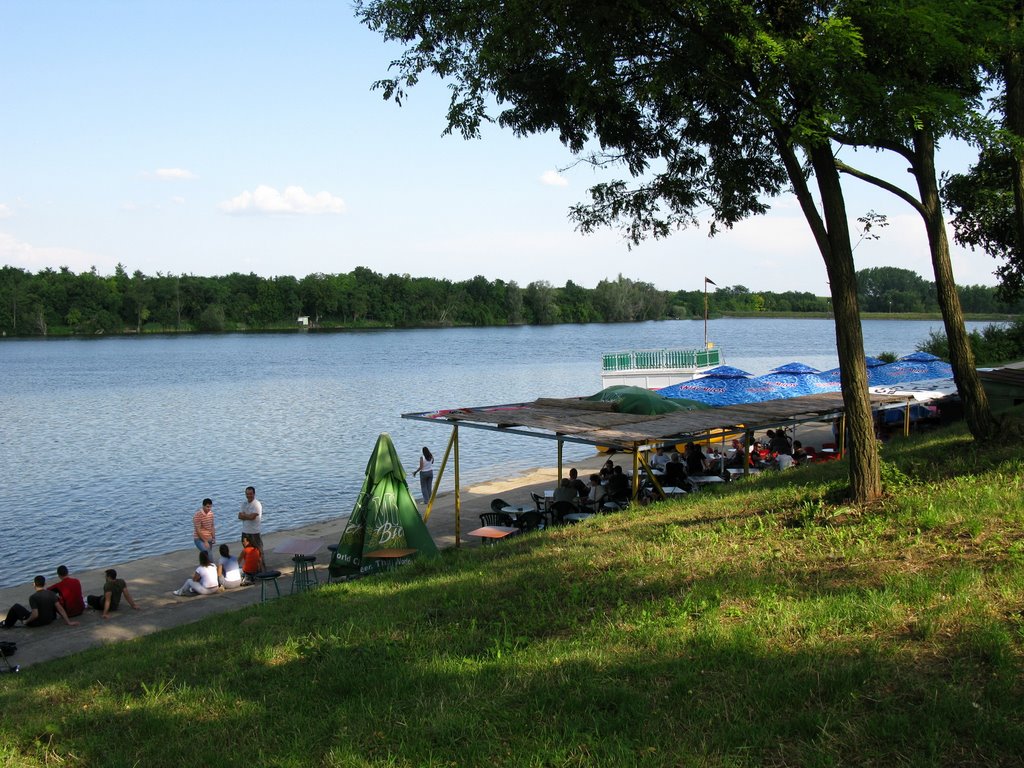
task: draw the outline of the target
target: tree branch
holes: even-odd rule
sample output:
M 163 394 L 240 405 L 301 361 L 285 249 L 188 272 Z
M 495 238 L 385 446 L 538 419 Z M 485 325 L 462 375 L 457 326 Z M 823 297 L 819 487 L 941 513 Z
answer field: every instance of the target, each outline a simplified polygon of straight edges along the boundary
M 840 160 L 836 159 L 835 164 L 839 171 L 855 177 L 888 191 L 905 201 L 917 211 L 922 217 L 926 217 L 926 212 L 922 204 L 913 196 L 901 188 L 889 182 L 848 165 Z

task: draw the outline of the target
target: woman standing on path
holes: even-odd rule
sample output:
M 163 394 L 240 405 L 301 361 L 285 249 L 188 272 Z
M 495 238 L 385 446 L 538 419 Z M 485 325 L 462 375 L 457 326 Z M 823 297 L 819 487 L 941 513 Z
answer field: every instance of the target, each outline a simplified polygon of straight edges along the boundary
M 429 500 L 431 495 L 433 479 L 433 456 L 428 448 L 425 445 L 422 449 L 422 454 L 419 461 L 419 467 L 413 474 L 415 477 L 419 473 L 421 486 L 421 494 L 423 503 L 426 504 Z

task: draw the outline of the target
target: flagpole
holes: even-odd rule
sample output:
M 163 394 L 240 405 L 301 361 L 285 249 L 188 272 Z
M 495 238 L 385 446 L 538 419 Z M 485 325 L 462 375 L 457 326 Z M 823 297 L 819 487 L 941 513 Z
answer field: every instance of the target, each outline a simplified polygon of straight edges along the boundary
M 705 276 L 704 283 L 704 350 L 707 350 L 707 333 L 708 311 L 707 288 L 708 281 Z
M 708 301 L 707 294 L 708 284 L 717 285 L 716 283 L 705 276 L 704 281 L 704 351 L 708 349 L 707 329 L 708 315 Z

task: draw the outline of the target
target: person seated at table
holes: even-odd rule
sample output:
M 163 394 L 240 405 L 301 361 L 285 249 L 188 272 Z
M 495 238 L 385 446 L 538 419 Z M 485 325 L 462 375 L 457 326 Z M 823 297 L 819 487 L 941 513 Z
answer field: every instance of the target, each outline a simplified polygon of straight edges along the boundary
M 780 453 L 776 456 L 775 463 L 775 467 L 780 470 L 783 470 L 791 468 L 795 465 L 792 454 Z
M 606 488 L 602 483 L 600 474 L 591 474 L 589 477 L 589 490 L 586 498 L 583 503 L 586 506 L 596 511 L 599 510 L 606 496 Z
M 263 559 L 259 549 L 254 545 L 246 534 L 243 533 L 242 540 L 243 549 L 239 559 L 241 565 L 242 575 L 242 585 L 248 585 L 255 583 L 255 575 L 264 569 Z
M 571 483 L 570 479 L 566 477 L 562 479 L 554 491 L 552 499 L 555 502 L 563 501 L 575 504 L 578 499 L 578 493 Z
M 632 494 L 632 490 L 630 480 L 624 473 L 620 466 L 615 466 L 614 470 L 608 483 L 608 488 L 607 495 L 614 501 L 628 501 Z
M 687 475 L 704 475 L 707 469 L 707 459 L 700 447 L 691 442 L 686 444 L 686 448 L 683 458 L 686 468 Z
M 238 559 L 230 555 L 230 550 L 227 544 L 222 544 L 219 548 L 220 560 L 217 564 L 218 580 L 219 584 L 226 589 L 233 589 L 241 586 L 242 580 L 242 572 Z
M 802 446 L 802 442 L 796 439 L 793 443 L 793 451 L 792 456 L 795 462 L 802 463 L 809 461 L 809 455 Z
M 675 487 L 687 490 L 690 485 L 686 468 L 678 452 L 672 452 L 669 463 L 667 463 L 661 483 L 662 487 Z
M 207 595 L 216 593 L 219 589 L 217 570 L 215 566 L 210 562 L 209 555 L 206 551 L 199 551 L 199 563 L 193 575 L 183 583 L 182 587 L 172 593 L 177 596 L 185 596 L 193 594 Z
M 726 467 L 733 468 L 742 468 L 744 465 L 744 456 L 748 454 L 741 442 L 737 439 L 733 439 L 728 457 L 726 461 Z
M 599 473 L 603 481 L 609 481 L 614 471 L 615 466 L 611 459 L 608 459 L 604 464 L 600 470 Z
M 780 455 L 784 454 L 787 455 L 792 455 L 792 444 L 789 438 L 782 429 L 775 431 L 773 435 L 771 430 L 768 431 L 769 439 L 769 449 L 774 453 Z
M 589 485 L 579 478 L 577 468 L 571 468 L 569 472 L 569 479 L 572 486 L 576 491 L 577 495 L 580 499 L 586 498 L 589 492 Z
M 664 471 L 665 467 L 669 461 L 669 456 L 665 453 L 664 446 L 658 445 L 654 453 L 648 456 L 648 462 L 653 470 L 659 470 Z

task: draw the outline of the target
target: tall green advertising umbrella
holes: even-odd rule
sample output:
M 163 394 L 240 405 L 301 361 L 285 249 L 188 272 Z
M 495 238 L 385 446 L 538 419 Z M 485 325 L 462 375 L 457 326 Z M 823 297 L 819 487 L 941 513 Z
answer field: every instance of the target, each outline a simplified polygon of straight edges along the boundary
M 437 547 L 421 518 L 406 481 L 406 474 L 389 435 L 383 432 L 379 437 L 367 465 L 364 482 L 351 515 L 330 563 L 330 572 L 335 576 L 372 573 L 414 555 L 418 557 L 434 557 L 438 555 Z

